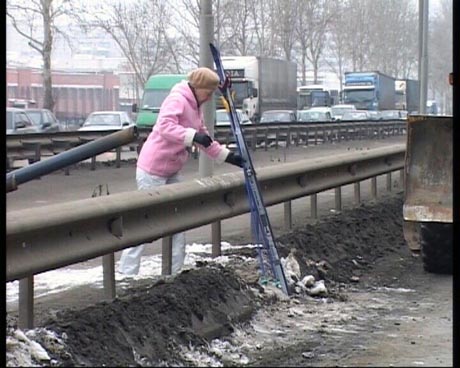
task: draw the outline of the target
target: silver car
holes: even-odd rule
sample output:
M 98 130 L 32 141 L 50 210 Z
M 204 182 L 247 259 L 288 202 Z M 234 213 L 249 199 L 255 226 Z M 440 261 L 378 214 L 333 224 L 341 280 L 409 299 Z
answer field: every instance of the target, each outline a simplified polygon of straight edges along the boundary
M 35 125 L 30 117 L 24 109 L 16 108 L 7 108 L 6 134 L 16 134 L 37 133 L 41 130 Z
M 87 118 L 83 124 L 81 128 L 77 129 L 80 131 L 98 131 L 119 130 L 127 128 L 136 124 L 133 121 L 125 111 L 98 111 L 90 114 Z
M 27 108 L 25 110 L 32 120 L 34 124 L 38 127 L 41 132 L 51 133 L 53 132 L 57 132 L 61 131 L 59 122 L 55 116 L 51 111 L 47 109 L 33 108 Z
M 217 110 L 216 111 L 216 121 L 215 125 L 218 126 L 230 126 L 230 120 L 229 113 L 224 109 L 219 109 Z M 242 110 L 240 109 L 236 109 L 236 112 L 239 118 L 240 124 L 243 125 L 251 124 L 251 122 L 249 118 L 246 113 L 242 112 Z
M 331 122 L 332 118 L 330 112 L 313 109 L 309 109 L 307 110 L 301 110 L 297 111 L 297 120 L 300 122 L 314 123 L 325 122 Z

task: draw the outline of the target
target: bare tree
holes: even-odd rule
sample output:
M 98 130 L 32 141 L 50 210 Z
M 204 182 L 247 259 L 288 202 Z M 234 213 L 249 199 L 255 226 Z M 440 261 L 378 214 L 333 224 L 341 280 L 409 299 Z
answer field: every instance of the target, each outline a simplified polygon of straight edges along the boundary
M 417 48 L 417 22 L 418 16 L 414 1 L 408 0 L 373 0 L 368 13 L 371 20 L 369 24 L 370 38 L 367 61 L 368 65 L 377 70 L 395 77 L 404 78 L 408 78 L 411 72 L 415 72 L 414 67 L 416 62 Z
M 268 56 L 275 55 L 275 41 L 274 43 L 272 28 L 270 27 L 273 17 L 273 8 L 274 0 L 254 0 L 250 5 L 250 11 L 253 22 L 253 32 L 255 36 L 255 46 L 254 44 L 255 54 Z
M 136 76 L 139 85 L 143 85 L 152 74 L 163 72 L 179 72 L 181 62 L 176 59 L 173 36 L 168 36 L 168 29 L 171 18 L 170 9 L 166 0 L 142 0 L 138 2 L 128 3 L 122 2 L 114 3 L 96 4 L 100 8 L 96 11 L 89 7 L 75 9 L 74 17 L 78 19 L 79 23 L 86 32 L 99 28 L 108 33 L 118 45 L 123 54 L 127 59 L 129 65 Z
M 251 14 L 252 4 L 252 0 L 237 0 L 233 1 L 226 1 L 221 8 L 224 12 L 223 16 L 219 14 L 221 12 L 217 8 L 215 13 L 220 21 L 219 27 L 217 30 L 219 34 L 221 49 L 235 55 L 248 55 L 249 53 L 254 51 L 254 47 L 256 35 L 253 31 L 254 25 Z
M 278 48 L 287 60 L 292 60 L 292 55 L 293 47 L 295 43 L 295 25 L 296 13 L 295 0 L 278 0 L 273 3 L 271 23 L 272 26 L 271 31 L 276 41 Z
M 339 0 L 333 0 L 331 6 L 331 10 L 334 15 L 334 19 L 330 22 L 326 48 L 326 52 L 331 56 L 330 60 L 326 59 L 326 62 L 330 68 L 337 76 L 340 82 L 340 90 L 343 90 L 343 83 L 344 69 L 346 65 L 347 37 L 346 28 L 347 30 L 348 25 L 345 20 L 345 10 L 346 8 L 343 2 Z
M 332 11 L 331 2 L 327 0 L 305 1 L 300 0 L 297 5 L 296 9 L 297 19 L 295 33 L 300 48 L 302 71 L 302 79 L 305 84 L 305 77 L 306 67 L 305 58 L 309 61 L 313 67 L 314 83 L 318 83 L 318 73 L 320 66 L 320 61 L 322 57 L 326 43 L 328 28 L 334 15 Z
M 10 19 L 15 30 L 23 37 L 29 41 L 29 46 L 35 50 L 41 55 L 43 62 L 43 82 L 44 92 L 43 107 L 53 111 L 55 102 L 52 92 L 51 57 L 54 37 L 56 33 L 60 33 L 65 36 L 65 35 L 56 25 L 56 20 L 68 13 L 70 0 L 31 0 L 27 2 L 20 0 L 7 0 L 6 14 Z
M 452 1 L 448 0 L 442 0 L 440 4 L 439 13 L 430 15 L 428 55 L 429 83 L 429 87 L 431 95 L 429 98 L 434 99 L 437 97 L 441 100 L 441 104 L 445 113 L 452 114 L 452 87 L 448 83 L 448 74 L 453 71 L 453 16 Z

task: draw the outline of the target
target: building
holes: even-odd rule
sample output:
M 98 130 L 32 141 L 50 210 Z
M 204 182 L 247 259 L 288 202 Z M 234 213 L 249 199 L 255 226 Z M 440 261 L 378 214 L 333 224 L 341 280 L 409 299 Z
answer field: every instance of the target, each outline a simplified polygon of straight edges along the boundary
M 85 119 L 90 112 L 101 110 L 123 110 L 131 112 L 131 104 L 137 100 L 134 93 L 129 94 L 125 91 L 132 89 L 129 85 L 122 88 L 124 92 L 120 98 L 120 76 L 113 72 L 82 72 L 60 71 L 52 71 L 53 95 L 55 101 L 54 112 L 59 120 Z M 43 97 L 44 93 L 43 86 L 42 70 L 33 68 L 7 67 L 7 106 L 11 106 L 12 102 L 17 99 L 32 100 L 36 101 L 36 107 L 43 107 Z M 133 80 L 125 75 L 123 80 Z

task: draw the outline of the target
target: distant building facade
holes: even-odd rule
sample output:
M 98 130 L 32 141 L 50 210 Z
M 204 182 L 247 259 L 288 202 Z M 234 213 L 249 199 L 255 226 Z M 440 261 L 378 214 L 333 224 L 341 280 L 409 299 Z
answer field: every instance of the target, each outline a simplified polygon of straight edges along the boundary
M 124 110 L 130 112 L 132 103 L 136 101 L 134 94 L 128 94 L 124 92 L 120 97 L 120 76 L 112 72 L 86 72 L 52 71 L 52 91 L 55 102 L 54 113 L 59 120 L 84 119 L 93 111 L 110 110 Z M 15 100 L 34 100 L 36 107 L 43 107 L 43 98 L 44 94 L 42 73 L 42 69 L 14 67 L 7 67 L 7 106 L 11 106 Z M 121 89 L 125 91 L 131 87 L 125 86 Z M 126 80 L 126 75 L 121 79 Z

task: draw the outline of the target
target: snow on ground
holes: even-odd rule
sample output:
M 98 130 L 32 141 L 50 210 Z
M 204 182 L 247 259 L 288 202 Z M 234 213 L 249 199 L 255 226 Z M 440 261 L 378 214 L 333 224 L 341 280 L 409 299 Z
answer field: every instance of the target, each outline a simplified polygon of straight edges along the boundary
M 103 288 L 103 274 L 102 265 L 88 269 L 62 268 L 34 275 L 34 296 L 37 298 L 47 295 L 62 292 L 71 288 L 86 285 L 90 285 L 97 288 Z M 183 269 L 194 268 L 196 261 L 211 261 L 225 265 L 229 261 L 229 256 L 223 256 L 211 258 L 212 244 L 198 244 L 195 243 L 186 245 L 186 255 Z M 141 259 L 141 267 L 138 275 L 132 276 L 124 275 L 116 272 L 115 277 L 118 284 L 123 286 L 123 281 L 129 279 L 144 279 L 161 275 L 161 254 L 150 256 L 143 256 Z M 18 301 L 19 284 L 18 280 L 7 283 L 7 304 Z M 255 247 L 255 245 L 232 245 L 226 242 L 221 242 L 221 248 L 223 252 L 225 249 L 251 248 Z

